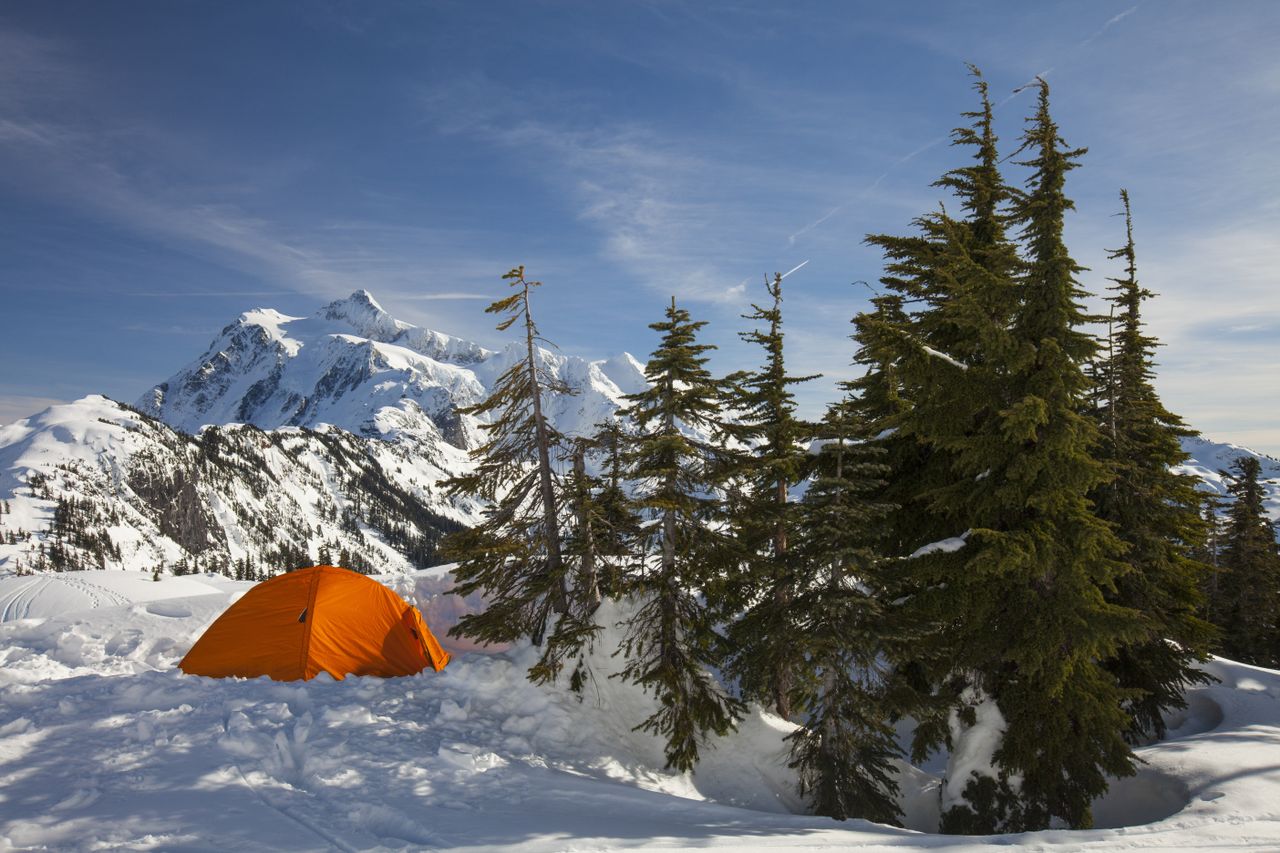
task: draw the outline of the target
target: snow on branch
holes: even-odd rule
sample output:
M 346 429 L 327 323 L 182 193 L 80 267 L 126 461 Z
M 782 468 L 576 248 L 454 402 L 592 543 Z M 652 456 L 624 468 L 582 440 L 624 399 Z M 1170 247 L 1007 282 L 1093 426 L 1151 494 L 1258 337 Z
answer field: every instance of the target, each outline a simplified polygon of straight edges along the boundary
M 936 553 L 953 553 L 958 551 L 967 544 L 967 538 L 972 531 L 968 530 L 959 536 L 945 539 L 922 546 L 913 552 L 907 559 L 913 559 Z
M 918 344 L 923 351 L 929 355 L 940 359 L 962 370 L 967 370 L 969 366 L 958 361 L 946 354 L 923 344 Z

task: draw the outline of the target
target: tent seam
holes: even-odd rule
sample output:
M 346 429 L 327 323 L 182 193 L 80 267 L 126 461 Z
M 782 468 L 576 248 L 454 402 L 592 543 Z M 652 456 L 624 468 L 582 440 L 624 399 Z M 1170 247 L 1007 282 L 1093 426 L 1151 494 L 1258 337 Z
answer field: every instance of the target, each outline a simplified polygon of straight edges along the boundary
M 305 628 L 301 652 L 300 673 L 303 680 L 307 680 L 307 665 L 313 628 L 316 620 L 315 605 L 320 578 L 323 574 L 323 570 L 314 573 L 311 582 L 306 607 L 307 618 L 304 624 Z

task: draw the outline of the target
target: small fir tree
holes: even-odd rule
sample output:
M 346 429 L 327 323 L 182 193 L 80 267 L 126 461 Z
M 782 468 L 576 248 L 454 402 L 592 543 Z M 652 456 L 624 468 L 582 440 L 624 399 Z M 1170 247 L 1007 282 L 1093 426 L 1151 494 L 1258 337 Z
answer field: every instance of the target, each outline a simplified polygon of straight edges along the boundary
M 1223 532 L 1220 511 L 1222 504 L 1220 496 L 1210 493 L 1202 496 L 1202 521 L 1206 534 L 1193 557 L 1208 567 L 1203 583 L 1202 596 L 1204 603 L 1203 618 L 1212 625 L 1220 625 L 1220 618 L 1223 589 L 1221 582 L 1222 568 L 1221 561 Z
M 726 603 L 748 602 L 746 614 L 730 626 L 727 668 L 746 697 L 768 702 L 781 718 L 792 717 L 791 695 L 795 671 L 802 661 L 793 639 L 797 628 L 792 604 L 796 591 L 797 574 L 790 550 L 799 522 L 799 508 L 789 491 L 806 477 L 811 464 L 805 443 L 814 428 L 796 416 L 793 386 L 819 377 L 795 376 L 785 372 L 781 274 L 764 283 L 771 302 L 766 308 L 753 304 L 753 313 L 743 317 L 764 324 L 739 336 L 764 348 L 764 365 L 757 371 L 735 377 L 734 409 L 740 413 L 735 429 L 737 438 L 751 448 L 734 471 L 742 490 L 734 508 L 732 525 L 746 554 L 746 569 L 733 583 L 733 594 L 726 596 Z
M 890 634 L 879 605 L 881 564 L 874 549 L 875 533 L 887 507 L 867 498 L 882 485 L 881 450 L 857 440 L 862 429 L 848 400 L 831 406 L 821 426 L 822 448 L 800 509 L 802 522 L 795 547 L 798 578 L 792 608 L 795 615 L 787 641 L 794 644 L 801 661 L 791 688 L 790 703 L 806 720 L 792 736 L 791 766 L 797 770 L 802 794 L 808 796 L 813 812 L 838 819 L 859 818 L 898 825 L 901 818 L 894 760 L 901 755 L 891 726 L 883 654 Z
M 722 470 L 725 429 L 720 417 L 724 391 L 705 368 L 709 346 L 696 343 L 696 335 L 706 322 L 693 320 L 673 299 L 663 321 L 651 325 L 663 338 L 644 369 L 650 388 L 629 396 L 626 412 L 639 431 L 630 445 L 628 478 L 636 484 L 636 505 L 645 521 L 643 533 L 656 555 L 626 583 L 639 607 L 625 623 L 626 635 L 621 649 L 627 663 L 619 676 L 654 693 L 660 707 L 636 728 L 665 738 L 667 766 L 683 771 L 691 770 L 698 760 L 700 746 L 710 732 L 721 736 L 735 726 L 743 705 L 727 693 L 707 669 L 720 663 L 716 652 L 720 644 L 712 614 L 697 592 L 721 580 L 737 560 L 733 544 L 720 525 L 710 524 L 716 512 L 717 471 Z M 712 437 L 708 442 L 693 436 L 695 428 Z
M 1221 472 L 1227 477 L 1228 491 L 1233 499 L 1227 511 L 1223 547 L 1219 626 L 1222 630 L 1222 651 L 1226 657 L 1256 665 L 1274 667 L 1280 663 L 1280 555 L 1277 551 L 1274 525 L 1265 514 L 1260 461 L 1254 456 L 1242 456 L 1232 461 L 1229 472 Z
M 599 425 L 592 441 L 590 455 L 596 460 L 601 472 L 597 479 L 598 487 L 594 494 L 594 528 L 595 546 L 602 562 L 600 581 L 602 595 L 617 598 L 623 593 L 625 579 L 642 567 L 642 532 L 636 506 L 626 488 L 626 452 L 630 438 L 619 419 L 611 419 Z
M 1128 547 L 1123 559 L 1130 569 L 1119 576 L 1113 601 L 1141 612 L 1149 634 L 1138 642 L 1124 645 L 1108 664 L 1122 688 L 1138 692 L 1126 705 L 1132 719 L 1128 737 L 1135 742 L 1165 735 L 1164 712 L 1186 707 L 1183 692 L 1190 685 L 1208 683 L 1212 678 L 1195 664 L 1206 659 L 1213 639 L 1213 627 L 1198 616 L 1204 605 L 1201 589 L 1208 567 L 1192 556 L 1204 535 L 1194 477 L 1172 470 L 1189 458 L 1179 439 L 1195 433 L 1163 406 L 1152 383 L 1156 340 L 1145 332 L 1141 318 L 1141 302 L 1153 295 L 1138 284 L 1129 196 L 1121 190 L 1126 232 L 1126 244 L 1108 255 L 1124 262 L 1124 276 L 1113 279 L 1113 329 L 1106 356 L 1098 365 L 1098 418 L 1102 434 L 1101 457 L 1111 470 L 1111 479 L 1093 491 L 1098 516 L 1112 524 Z
M 543 408 L 546 396 L 571 392 L 545 368 L 538 356 L 537 342 L 542 341 L 531 313 L 530 294 L 541 282 L 527 280 L 522 265 L 502 276 L 515 291 L 487 307 L 485 312 L 504 316 L 496 327 L 502 332 L 519 322 L 524 333 L 524 357 L 514 362 L 497 380 L 488 399 L 459 411 L 488 420 L 480 426 L 487 439 L 470 454 L 476 466 L 470 472 L 445 481 L 448 495 L 477 499 L 487 504 L 481 524 L 448 536 L 441 549 L 459 564 L 455 572 L 460 595 L 482 590 L 490 602 L 485 612 L 464 616 L 450 633 L 488 643 L 509 642 L 528 637 L 540 646 L 552 615 L 570 612 L 570 580 L 563 557 L 556 475 L 550 460 L 565 440 L 546 419 Z
M 568 442 L 569 473 L 564 482 L 562 507 L 567 515 L 564 555 L 574 570 L 570 608 L 557 621 L 542 658 L 531 672 L 532 681 L 543 682 L 554 680 L 570 659 L 577 659 L 568 684 L 574 692 L 580 692 L 587 676 L 585 649 L 603 627 L 594 621 L 594 615 L 606 593 L 615 597 L 620 587 L 620 579 L 634 560 L 638 523 L 621 482 L 621 428 L 615 421 L 601 426 L 598 436 L 574 438 Z M 589 473 L 588 457 L 604 455 L 604 475 Z

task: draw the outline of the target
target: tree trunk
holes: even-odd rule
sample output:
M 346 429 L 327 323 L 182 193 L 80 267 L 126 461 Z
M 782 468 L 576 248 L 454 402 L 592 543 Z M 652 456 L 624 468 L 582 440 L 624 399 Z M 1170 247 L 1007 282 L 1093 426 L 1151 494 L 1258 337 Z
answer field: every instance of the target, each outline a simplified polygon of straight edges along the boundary
M 586 482 L 585 463 L 585 450 L 580 442 L 574 449 L 572 464 L 578 486 L 577 509 L 578 536 L 582 537 L 583 545 L 580 569 L 580 586 L 582 599 L 591 613 L 602 603 L 597 574 L 597 564 L 594 533 L 591 523 L 591 515 L 588 508 L 589 490 Z
M 538 379 L 534 349 L 534 328 L 529 301 L 529 289 L 527 283 L 524 287 L 524 306 L 526 325 L 527 365 L 533 392 L 532 399 L 539 468 L 540 489 L 543 507 L 545 544 L 547 549 L 548 572 L 557 580 L 551 594 L 552 609 L 559 614 L 568 612 L 568 592 L 563 570 L 563 563 L 550 460 L 550 441 L 541 407 L 541 386 Z
M 780 517 L 774 530 L 775 580 L 773 595 L 777 612 L 784 613 L 791 607 L 792 597 L 786 562 L 788 544 L 785 520 Z M 792 707 L 789 695 L 793 685 L 790 667 L 786 660 L 775 659 L 775 668 L 773 681 L 774 703 L 776 714 L 785 719 L 791 719 Z M 779 478 L 776 483 L 776 498 L 781 512 L 787 501 L 787 485 L 785 479 Z

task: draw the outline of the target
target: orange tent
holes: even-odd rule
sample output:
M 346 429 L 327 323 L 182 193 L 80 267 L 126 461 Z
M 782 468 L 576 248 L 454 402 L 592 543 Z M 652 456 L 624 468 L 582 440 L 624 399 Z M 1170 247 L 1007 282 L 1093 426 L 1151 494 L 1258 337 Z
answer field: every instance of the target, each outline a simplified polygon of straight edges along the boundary
M 416 674 L 429 666 L 439 672 L 450 659 L 428 629 L 418 610 L 382 584 L 356 572 L 330 566 L 318 566 L 289 572 L 256 585 L 228 609 L 202 635 L 178 665 L 185 673 L 217 677 L 266 675 L 276 680 L 307 680 L 323 671 L 340 680 L 349 674 L 387 677 Z

